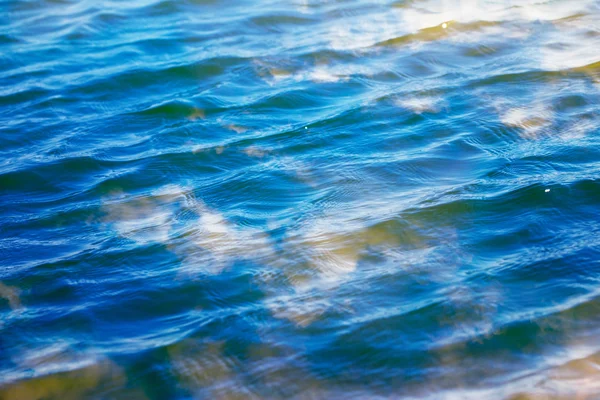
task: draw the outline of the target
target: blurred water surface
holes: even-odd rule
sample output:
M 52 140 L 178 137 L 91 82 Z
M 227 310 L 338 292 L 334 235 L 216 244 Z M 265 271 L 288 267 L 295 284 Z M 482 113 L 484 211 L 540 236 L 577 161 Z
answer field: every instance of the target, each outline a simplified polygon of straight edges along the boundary
M 47 399 L 297 399 L 366 398 L 481 399 L 600 399 L 600 3 L 596 0 L 394 0 L 238 0 L 150 0 L 146 1 L 0 0 L 0 398 L 10 400 Z

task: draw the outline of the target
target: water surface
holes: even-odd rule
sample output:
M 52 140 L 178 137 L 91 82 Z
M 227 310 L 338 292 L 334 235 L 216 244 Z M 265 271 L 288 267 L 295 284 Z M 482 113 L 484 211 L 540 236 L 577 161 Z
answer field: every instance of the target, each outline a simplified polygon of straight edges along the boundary
M 412 399 L 600 399 L 600 3 L 596 0 L 395 0 L 238 0 L 142 0 L 130 2 L 58 0 L 0 0 L 0 398 L 5 399 Z

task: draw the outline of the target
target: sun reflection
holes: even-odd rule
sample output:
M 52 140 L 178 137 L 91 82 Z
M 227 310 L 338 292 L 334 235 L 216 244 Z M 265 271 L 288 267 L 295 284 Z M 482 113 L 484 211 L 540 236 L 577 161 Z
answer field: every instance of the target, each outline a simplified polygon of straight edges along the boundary
M 538 139 L 542 133 L 544 128 L 549 127 L 551 123 L 550 116 L 550 112 L 544 108 L 538 107 L 533 107 L 529 108 L 513 108 L 501 113 L 500 119 L 506 126 L 520 128 L 520 134 L 523 139 Z

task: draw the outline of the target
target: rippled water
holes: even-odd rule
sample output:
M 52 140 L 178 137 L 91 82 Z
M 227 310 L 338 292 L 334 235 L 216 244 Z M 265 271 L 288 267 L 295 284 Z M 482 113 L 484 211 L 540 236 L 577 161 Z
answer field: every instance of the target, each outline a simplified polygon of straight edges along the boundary
M 329 399 L 333 398 L 518 399 L 598 399 L 600 395 L 600 5 L 597 0 L 447 0 L 291 0 L 287 1 L 155 0 L 125 2 L 58 0 L 0 0 L 0 399 Z

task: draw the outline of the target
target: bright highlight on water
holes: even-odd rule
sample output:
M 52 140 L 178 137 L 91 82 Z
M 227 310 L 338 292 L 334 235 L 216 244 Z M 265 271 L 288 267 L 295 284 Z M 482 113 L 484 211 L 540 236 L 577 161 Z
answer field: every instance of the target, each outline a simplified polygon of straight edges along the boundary
M 425 0 L 292 0 L 288 1 L 154 0 L 129 2 L 64 0 L 0 0 L 0 399 L 536 399 L 600 399 L 600 5 L 599 1 Z

